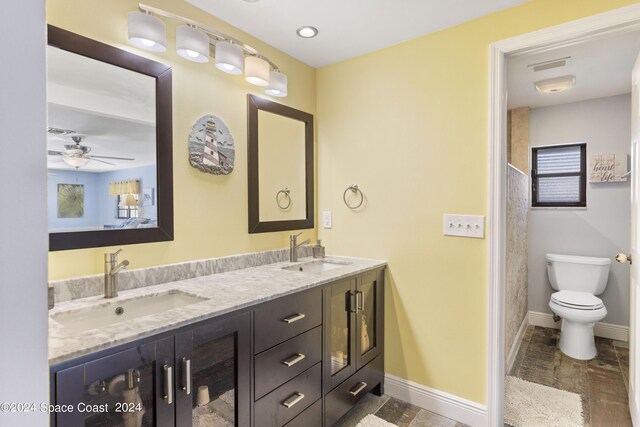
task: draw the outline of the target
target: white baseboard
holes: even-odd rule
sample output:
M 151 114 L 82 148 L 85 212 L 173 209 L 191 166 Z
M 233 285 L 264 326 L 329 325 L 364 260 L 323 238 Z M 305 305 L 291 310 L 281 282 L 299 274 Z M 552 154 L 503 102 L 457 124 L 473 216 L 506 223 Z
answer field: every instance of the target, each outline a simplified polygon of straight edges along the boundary
M 486 406 L 457 396 L 388 374 L 385 374 L 385 394 L 410 403 L 456 421 L 475 427 L 487 427 L 487 411 Z
M 525 315 L 516 335 L 506 359 L 506 373 L 508 374 L 512 368 L 521 345 L 524 334 L 529 323 L 528 315 Z
M 595 324 L 594 331 L 594 335 L 600 337 L 626 342 L 629 342 L 629 328 L 625 326 L 599 322 Z M 561 325 L 561 322 L 554 322 L 552 314 L 529 311 L 528 316 L 529 320 L 529 324 L 543 327 L 560 329 Z

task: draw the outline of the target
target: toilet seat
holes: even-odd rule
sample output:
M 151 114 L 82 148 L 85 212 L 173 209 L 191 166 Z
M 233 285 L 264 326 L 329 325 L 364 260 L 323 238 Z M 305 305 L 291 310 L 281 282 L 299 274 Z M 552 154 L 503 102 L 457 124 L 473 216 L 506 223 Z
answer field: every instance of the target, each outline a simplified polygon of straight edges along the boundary
M 553 293 L 551 297 L 551 301 L 560 306 L 577 310 L 598 310 L 604 307 L 603 301 L 590 293 L 584 292 L 563 290 L 558 292 Z

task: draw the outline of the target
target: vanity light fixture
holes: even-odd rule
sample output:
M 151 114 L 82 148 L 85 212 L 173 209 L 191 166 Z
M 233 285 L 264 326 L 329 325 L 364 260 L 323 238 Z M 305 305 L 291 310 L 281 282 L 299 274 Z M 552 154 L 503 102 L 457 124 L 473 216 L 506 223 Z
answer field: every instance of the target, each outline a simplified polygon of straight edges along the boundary
M 187 25 L 176 27 L 176 51 L 178 55 L 188 60 L 199 63 L 205 63 L 209 61 L 209 38 L 206 34 L 194 27 Z
M 215 43 L 215 67 L 226 73 L 236 75 L 242 74 L 244 65 L 244 55 L 241 47 L 228 41 L 219 41 Z
M 296 32 L 300 37 L 305 38 L 312 38 L 318 35 L 318 29 L 314 27 L 310 26 L 302 26 L 296 30 Z
M 286 75 L 276 71 L 271 71 L 270 73 L 269 84 L 265 90 L 265 93 L 268 95 L 278 97 L 287 97 L 287 77 Z
M 163 21 L 153 15 L 149 12 L 128 12 L 128 39 L 131 44 L 137 47 L 154 52 L 162 52 L 166 51 L 166 27 Z
M 237 75 L 245 73 L 245 80 L 252 84 L 266 88 L 265 93 L 272 96 L 283 97 L 287 95 L 287 76 L 282 73 L 276 65 L 255 49 L 248 45 L 215 29 L 184 17 L 139 3 L 139 12 L 129 12 L 128 18 L 129 26 L 129 41 L 132 45 L 155 52 L 164 52 L 166 48 L 166 31 L 165 24 L 158 17 L 170 19 L 185 24 L 176 28 L 176 51 L 182 57 L 190 61 L 204 63 L 209 61 L 209 53 L 213 46 L 216 68 L 226 73 Z M 307 27 L 313 29 L 317 35 L 317 30 L 312 27 Z M 272 84 L 271 78 L 275 79 Z

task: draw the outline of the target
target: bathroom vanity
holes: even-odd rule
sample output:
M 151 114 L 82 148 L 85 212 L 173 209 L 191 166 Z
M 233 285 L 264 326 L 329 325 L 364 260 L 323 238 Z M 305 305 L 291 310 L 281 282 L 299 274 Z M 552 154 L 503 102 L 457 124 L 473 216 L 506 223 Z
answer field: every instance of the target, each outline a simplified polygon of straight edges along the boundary
M 117 299 L 107 300 L 97 296 L 60 303 L 50 313 L 51 403 L 72 411 L 52 413 L 51 425 L 61 427 L 90 426 L 254 426 L 331 426 L 369 391 L 382 395 L 384 386 L 383 359 L 384 262 L 351 258 L 328 258 L 323 261 L 304 259 L 297 263 L 281 262 L 122 291 Z M 109 320 L 113 313 L 132 317 L 119 321 Z

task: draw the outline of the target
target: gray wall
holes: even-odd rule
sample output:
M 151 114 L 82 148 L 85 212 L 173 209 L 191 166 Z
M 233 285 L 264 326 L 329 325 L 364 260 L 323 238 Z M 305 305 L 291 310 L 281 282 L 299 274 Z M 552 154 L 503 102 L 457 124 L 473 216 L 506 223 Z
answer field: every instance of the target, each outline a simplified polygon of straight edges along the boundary
M 0 402 L 48 402 L 47 323 L 47 252 L 48 248 L 46 190 L 46 170 L 45 29 L 45 0 L 3 2 L 3 14 L 8 17 L 0 28 L 0 38 L 3 42 L 3 64 L 0 68 L 0 120 L 2 156 L 0 160 L 0 198 L 2 205 L 0 212 L 0 313 Z M 0 412 L 0 426 L 48 426 L 48 416 L 45 412 L 23 413 Z
M 527 315 L 528 307 L 528 275 L 527 238 L 529 202 L 529 180 L 528 175 L 509 164 L 507 174 L 506 228 L 506 260 L 505 319 L 505 356 L 508 356 L 520 326 Z
M 628 252 L 630 244 L 630 182 L 587 184 L 587 209 L 566 209 L 532 208 L 529 217 L 529 311 L 552 313 L 547 304 L 553 290 L 548 280 L 544 256 L 547 252 L 612 258 L 618 252 Z M 583 142 L 587 142 L 587 155 L 620 152 L 630 153 L 630 135 L 631 107 L 629 94 L 611 97 L 557 106 L 532 109 L 530 120 L 530 144 L 534 146 Z M 606 291 L 600 296 L 609 312 L 602 322 L 629 326 L 629 265 L 613 262 Z

